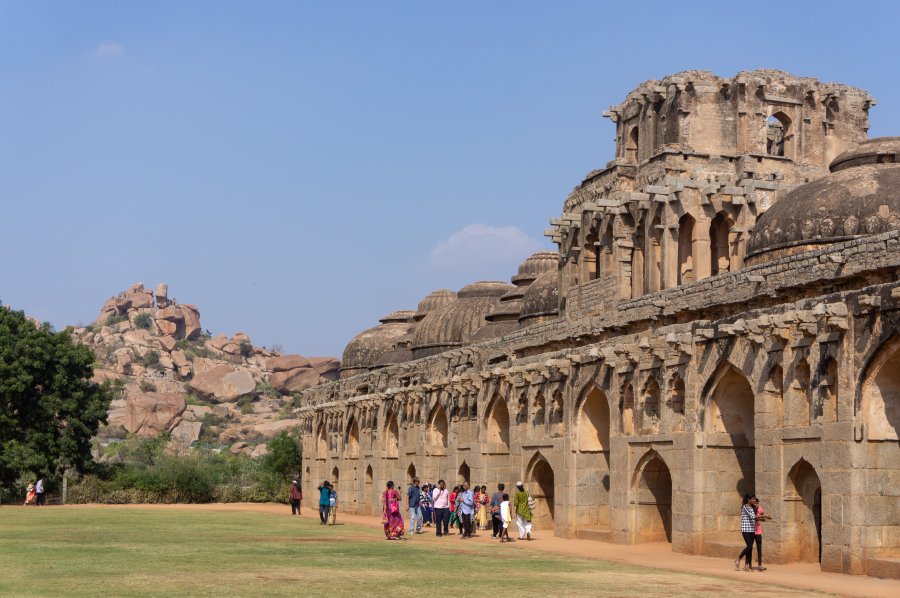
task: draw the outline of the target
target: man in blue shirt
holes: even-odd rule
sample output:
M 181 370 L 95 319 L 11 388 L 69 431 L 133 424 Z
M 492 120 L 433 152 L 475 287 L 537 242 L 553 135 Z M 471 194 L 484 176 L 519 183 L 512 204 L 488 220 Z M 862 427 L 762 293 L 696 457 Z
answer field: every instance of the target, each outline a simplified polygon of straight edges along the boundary
M 321 525 L 326 525 L 329 517 L 330 511 L 331 491 L 332 487 L 329 481 L 326 480 L 320 485 L 317 488 L 320 493 L 319 508 L 320 519 Z
M 461 510 L 463 530 L 463 538 L 468 538 L 472 536 L 473 524 L 473 518 L 475 510 L 475 503 L 474 494 L 470 487 L 469 482 L 465 482 L 463 486 L 463 491 L 461 503 Z
M 410 515 L 410 520 L 409 529 L 410 533 L 421 534 L 422 523 L 421 500 L 421 491 L 419 485 L 419 479 L 414 477 L 412 483 L 409 487 L 407 492 Z

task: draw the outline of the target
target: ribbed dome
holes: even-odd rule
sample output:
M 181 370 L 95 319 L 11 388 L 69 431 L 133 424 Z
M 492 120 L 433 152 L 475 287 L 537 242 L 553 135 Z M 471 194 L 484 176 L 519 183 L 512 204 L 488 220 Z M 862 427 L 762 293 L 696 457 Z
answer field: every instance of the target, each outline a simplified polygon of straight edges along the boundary
M 410 311 L 399 311 L 391 314 L 381 319 L 382 324 L 364 331 L 352 339 L 345 347 L 341 362 L 341 377 L 345 378 L 366 371 L 376 366 L 383 355 L 395 348 L 399 341 L 408 336 L 410 326 L 414 312 Z
M 757 220 L 748 244 L 747 264 L 751 265 L 806 251 L 820 244 L 849 239 L 900 228 L 900 164 L 892 164 L 894 153 L 900 150 L 900 138 L 882 138 L 869 141 L 835 159 L 832 164 L 833 173 L 794 189 L 779 200 Z
M 447 289 L 441 289 L 432 292 L 420 301 L 415 314 L 416 320 L 420 320 L 431 311 L 443 306 L 456 300 L 457 296 L 454 291 Z
M 509 284 L 493 281 L 485 281 L 468 285 L 457 293 L 457 300 L 436 309 L 417 325 L 413 334 L 413 356 L 418 359 L 470 343 L 477 330 L 486 324 L 485 317 L 495 309 L 501 296 L 514 288 Z
M 528 286 L 523 301 L 522 314 L 518 320 L 523 327 L 549 320 L 559 315 L 558 273 L 554 270 L 549 270 L 540 275 L 537 279 Z
M 517 275 L 512 278 L 512 282 L 518 285 L 522 282 L 530 282 L 534 280 L 541 274 L 549 270 L 556 270 L 558 266 L 559 255 L 555 252 L 547 251 L 542 251 L 533 254 L 520 264 Z

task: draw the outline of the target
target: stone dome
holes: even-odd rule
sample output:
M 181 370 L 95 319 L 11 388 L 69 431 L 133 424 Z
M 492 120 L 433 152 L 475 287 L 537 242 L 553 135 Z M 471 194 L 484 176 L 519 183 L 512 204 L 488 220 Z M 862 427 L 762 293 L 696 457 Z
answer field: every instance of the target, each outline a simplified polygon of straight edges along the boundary
M 413 334 L 412 351 L 415 359 L 439 353 L 450 349 L 468 344 L 477 330 L 486 324 L 485 317 L 496 308 L 502 296 L 514 288 L 512 285 L 496 281 L 483 281 L 464 286 L 457 294 L 457 299 L 429 312 L 426 318 L 418 323 Z
M 418 305 L 415 316 L 417 321 L 423 319 L 429 312 L 454 301 L 457 299 L 457 294 L 453 291 L 449 289 L 439 289 L 431 293 L 421 300 Z
M 556 270 L 558 266 L 559 254 L 555 252 L 547 251 L 541 251 L 533 254 L 520 264 L 517 275 L 512 278 L 512 282 L 518 286 L 522 286 L 523 281 L 529 283 L 536 279 L 539 275 L 549 270 Z
M 555 269 L 546 271 L 530 284 L 526 291 L 523 299 L 522 314 L 519 318 L 520 325 L 524 327 L 557 317 L 559 312 L 558 274 Z
M 380 358 L 386 353 L 394 349 L 399 341 L 408 335 L 415 311 L 397 311 L 381 319 L 381 324 L 362 332 L 353 338 L 345 347 L 341 362 L 341 377 L 345 378 L 366 371 L 377 366 Z
M 795 188 L 778 201 L 758 219 L 748 243 L 747 265 L 752 265 L 810 250 L 821 244 L 850 239 L 900 228 L 900 161 L 893 163 L 900 155 L 900 137 L 872 139 L 851 150 L 840 155 L 832 162 L 830 174 Z

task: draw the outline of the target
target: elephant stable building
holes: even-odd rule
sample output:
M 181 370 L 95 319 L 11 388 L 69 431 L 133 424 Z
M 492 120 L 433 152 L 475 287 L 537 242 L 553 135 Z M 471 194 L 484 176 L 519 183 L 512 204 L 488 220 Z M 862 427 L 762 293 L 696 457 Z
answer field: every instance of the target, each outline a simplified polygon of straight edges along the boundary
M 439 290 L 422 300 L 416 311 L 395 312 L 352 340 L 344 352 L 341 380 L 303 392 L 304 491 L 315 502 L 315 486 L 325 478 L 337 483 L 342 510 L 378 514 L 385 481 L 406 484 L 412 476 L 493 485 L 524 480 L 538 502 L 536 526 L 556 535 L 627 544 L 666 540 L 677 552 L 735 557 L 742 547 L 739 516 L 742 494 L 755 491 L 773 521 L 763 525 L 767 562 L 818 562 L 828 571 L 900 578 L 900 136 L 867 140 L 868 110 L 875 103 L 863 90 L 762 69 L 725 78 L 694 70 L 641 84 L 606 115 L 616 124 L 616 156 L 602 169 L 590 172 L 565 200 L 562 213 L 547 232 L 560 249 L 529 256 L 510 283 L 477 282 L 457 291 Z

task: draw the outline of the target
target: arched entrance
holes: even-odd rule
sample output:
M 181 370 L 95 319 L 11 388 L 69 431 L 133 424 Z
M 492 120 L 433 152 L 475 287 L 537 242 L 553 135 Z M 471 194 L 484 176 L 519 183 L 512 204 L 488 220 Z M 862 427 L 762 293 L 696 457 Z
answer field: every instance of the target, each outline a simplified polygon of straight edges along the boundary
M 509 451 L 509 427 L 510 425 L 508 409 L 505 402 L 502 397 L 498 395 L 494 399 L 490 411 L 487 428 L 487 435 L 488 443 L 496 449 Z
M 592 387 L 582 403 L 578 419 L 578 449 L 583 452 L 608 452 L 609 448 L 610 420 L 609 405 L 605 394 L 598 388 Z
M 448 443 L 448 431 L 449 426 L 446 412 L 442 405 L 439 403 L 434 406 L 429 417 L 429 422 L 427 430 L 427 442 L 433 448 L 446 448 Z
M 373 473 L 372 465 L 368 465 L 365 472 L 365 481 L 364 500 L 366 501 L 367 509 L 370 514 L 375 512 L 375 508 L 376 498 L 374 494 Z
M 325 459 L 327 454 L 328 449 L 327 444 L 326 429 L 324 424 L 320 424 L 317 432 L 316 441 L 316 459 Z
M 359 454 L 359 434 L 360 436 L 359 426 L 355 418 L 352 418 L 348 428 L 347 441 L 346 439 L 347 454 L 349 458 L 358 458 Z
M 671 543 L 672 539 L 672 481 L 669 469 L 663 460 L 655 451 L 651 451 L 641 461 L 636 469 L 633 484 L 634 541 L 638 543 L 664 541 Z
M 399 456 L 399 427 L 395 413 L 389 413 L 386 419 L 387 422 L 385 430 L 385 455 L 389 458 L 395 458 Z
M 458 477 L 461 482 L 470 482 L 470 469 L 467 463 L 463 462 L 459 468 L 458 473 Z
M 607 397 L 604 392 L 592 384 L 584 392 L 584 397 L 579 406 L 575 428 L 577 434 L 576 473 L 575 480 L 579 506 L 576 512 L 576 524 L 581 528 L 604 528 L 609 525 L 610 457 L 610 411 Z
M 417 475 L 416 468 L 414 464 L 410 463 L 407 469 L 406 476 L 407 474 L 407 480 L 410 484 Z
M 704 531 L 720 534 L 732 534 L 740 525 L 740 512 L 734 505 L 740 505 L 741 496 L 755 491 L 755 440 L 754 395 L 749 381 L 739 370 L 729 363 L 724 363 L 708 383 L 704 410 L 701 415 L 704 434 L 704 470 L 708 480 L 704 498 L 705 515 L 704 520 Z
M 533 527 L 537 530 L 554 530 L 555 496 L 555 478 L 553 470 L 549 463 L 542 455 L 538 454 L 532 461 L 526 489 L 532 494 L 537 507 L 533 513 Z
M 807 562 L 821 562 L 822 519 L 821 514 L 821 484 L 815 469 L 806 460 L 800 459 L 789 472 L 789 492 L 785 499 L 787 504 L 785 509 L 789 522 L 785 531 L 792 559 Z

